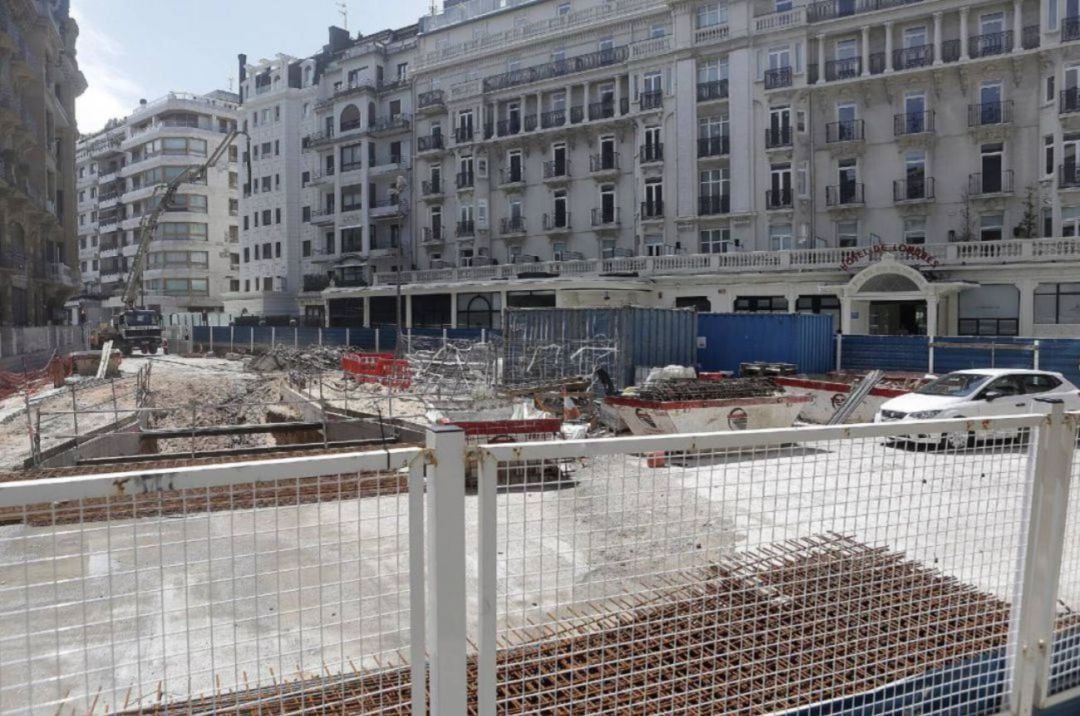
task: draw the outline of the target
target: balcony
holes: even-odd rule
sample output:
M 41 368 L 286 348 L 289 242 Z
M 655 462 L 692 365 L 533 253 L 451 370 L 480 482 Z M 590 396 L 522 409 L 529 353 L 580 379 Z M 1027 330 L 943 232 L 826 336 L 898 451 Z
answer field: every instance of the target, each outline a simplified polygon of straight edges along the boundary
M 515 135 L 521 131 L 521 123 L 519 118 L 511 118 L 498 121 L 497 124 L 497 135 L 501 137 Z
M 540 119 L 540 125 L 542 129 L 546 129 L 564 126 L 567 120 L 566 109 L 560 109 L 558 110 L 552 110 L 542 113 Z
M 697 83 L 697 102 L 705 102 L 727 99 L 729 95 L 729 83 L 727 79 L 704 82 Z
M 557 212 L 553 215 L 545 214 L 544 213 L 542 223 L 544 231 L 549 234 L 564 234 L 571 231 L 571 216 L 570 212 Z
M 594 154 L 590 156 L 590 172 L 596 177 L 618 173 L 619 169 L 619 154 L 616 152 L 603 152 L 599 154 Z
M 458 221 L 456 227 L 456 236 L 460 238 L 467 238 L 474 237 L 476 232 L 475 222 L 471 220 L 465 221 Z
M 895 203 L 932 201 L 935 197 L 933 177 L 919 177 L 913 176 L 906 179 L 897 180 L 893 181 L 893 199 Z
M 793 206 L 793 194 L 791 188 L 786 188 L 766 190 L 766 210 L 790 210 Z
M 369 216 L 373 219 L 396 219 L 404 216 L 404 210 L 397 196 L 377 201 L 369 208 Z
M 945 63 L 950 63 L 959 61 L 961 48 L 959 39 L 943 40 L 941 44 L 941 60 Z
M 769 90 L 790 87 L 793 82 L 793 75 L 791 66 L 784 67 L 766 70 L 764 77 L 764 89 Z
M 826 206 L 831 207 L 844 207 L 864 204 L 863 191 L 863 184 L 854 182 L 846 182 L 838 185 L 831 185 L 826 187 Z
M 519 166 L 500 169 L 499 182 L 500 188 L 505 190 L 523 188 L 525 180 L 523 167 Z
M 968 105 L 968 127 L 994 126 L 1011 123 L 1012 100 Z
M 376 118 L 369 128 L 370 133 L 377 136 L 384 135 L 389 135 L 406 131 L 410 129 L 411 125 L 411 121 L 408 115 L 401 114 L 397 115 Z
M 1005 194 L 1011 194 L 1013 190 L 1013 171 L 989 173 L 974 173 L 969 176 L 969 193 L 976 196 L 991 196 Z
M 896 49 L 893 52 L 893 68 L 896 70 L 904 70 L 930 66 L 933 62 L 933 45 L 926 44 L 911 47 Z
M 973 58 L 980 58 L 1004 54 L 1013 51 L 1013 30 L 1004 31 L 970 36 L 968 46 L 969 55 Z
M 570 120 L 571 124 L 577 124 L 584 121 L 585 109 L 583 106 L 572 106 L 570 109 Z
M 455 142 L 459 144 L 472 142 L 474 137 L 474 131 L 472 126 L 460 126 L 455 128 Z
M 303 146 L 307 148 L 314 147 L 330 143 L 334 141 L 335 135 L 332 129 L 312 133 L 305 136 L 302 141 Z
M 615 102 L 605 101 L 591 103 L 588 106 L 588 117 L 590 121 L 611 118 L 615 116 Z
M 426 136 L 420 136 L 417 140 L 417 149 L 418 153 L 430 152 L 443 150 L 445 148 L 443 135 L 440 133 Z
M 609 207 L 607 208 L 593 208 L 591 211 L 591 224 L 594 230 L 616 229 L 620 224 L 620 208 L 616 207 Z
M 771 127 L 765 129 L 765 143 L 766 149 L 775 149 L 790 148 L 793 142 L 792 135 L 792 131 L 790 127 L 785 127 L 779 128 Z
M 369 251 L 369 257 L 374 258 L 383 258 L 396 256 L 400 256 L 400 243 L 396 236 L 391 235 L 389 236 L 373 235 Z
M 1067 42 L 1080 40 L 1080 16 L 1064 17 L 1061 22 L 1060 38 L 1062 42 Z
M 425 197 L 441 197 L 443 192 L 441 181 L 437 180 L 425 180 L 421 182 L 421 194 Z
M 1067 114 L 1080 112 L 1080 88 L 1069 88 L 1059 92 L 1059 114 Z
M 456 186 L 459 190 L 472 188 L 474 186 L 475 176 L 473 172 L 459 172 L 456 176 Z
M 426 114 L 433 114 L 446 112 L 445 94 L 443 90 L 432 90 L 418 94 L 417 102 L 417 108 L 419 112 Z
M 711 216 L 722 215 L 730 213 L 730 196 L 725 194 L 721 195 L 700 195 L 698 203 L 698 216 Z
M 825 63 L 825 77 L 826 81 L 832 81 L 852 79 L 860 76 L 862 69 L 862 57 L 854 57 L 852 58 L 830 60 Z
M 826 123 L 826 143 L 831 144 L 853 142 L 862 142 L 864 139 L 864 120 L 858 119 L 854 120 L 849 120 Z
M 1080 188 L 1080 166 L 1074 161 L 1059 165 L 1058 170 L 1058 187 L 1062 189 L 1069 189 Z
M 648 164 L 662 162 L 664 157 L 663 143 L 652 143 L 640 145 L 640 164 Z
M 664 204 L 661 199 L 656 201 L 649 201 L 641 202 L 641 219 L 644 221 L 663 219 L 664 215 Z
M 423 227 L 422 242 L 425 244 L 442 244 L 445 240 L 444 233 L 441 225 L 435 225 L 431 227 Z
M 569 160 L 550 160 L 543 163 L 543 177 L 544 181 L 554 183 L 568 180 L 570 176 L 569 168 L 570 164 Z
M 532 132 L 536 130 L 538 126 L 538 119 L 536 115 L 526 115 L 523 122 L 524 132 Z
M 1021 47 L 1025 50 L 1036 49 L 1040 47 L 1041 43 L 1041 28 L 1037 25 L 1025 26 L 1022 30 Z
M 705 137 L 697 139 L 697 154 L 698 158 L 703 158 L 720 157 L 728 155 L 730 151 L 729 136 L 725 135 L 710 137 Z
M 934 122 L 935 116 L 933 111 L 924 111 L 922 112 L 899 113 L 894 115 L 894 136 L 898 137 L 902 136 L 915 135 L 934 132 Z
M 629 49 L 626 45 L 601 50 L 573 57 L 556 60 L 531 67 L 514 70 L 485 78 L 482 83 L 483 91 L 487 93 L 575 73 L 579 73 L 606 66 L 620 64 L 626 61 L 629 55 Z
M 500 224 L 500 234 L 503 236 L 514 235 L 518 235 L 526 233 L 526 221 L 524 216 L 512 216 L 502 218 Z
M 659 90 L 643 92 L 639 95 L 639 110 L 646 111 L 661 109 L 663 105 L 663 93 Z
M 314 225 L 325 225 L 334 223 L 336 215 L 336 209 L 333 207 L 329 207 L 325 209 L 317 211 L 312 211 L 310 219 L 310 223 Z
M 806 18 L 808 23 L 814 23 L 876 11 L 911 4 L 920 0 L 823 0 L 806 5 Z

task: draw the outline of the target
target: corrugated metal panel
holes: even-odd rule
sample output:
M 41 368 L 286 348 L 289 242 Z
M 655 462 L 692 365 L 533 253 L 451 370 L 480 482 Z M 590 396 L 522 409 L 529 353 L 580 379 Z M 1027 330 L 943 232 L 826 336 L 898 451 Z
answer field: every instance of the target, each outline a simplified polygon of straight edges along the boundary
M 835 338 L 831 316 L 822 315 L 795 314 L 699 314 L 697 319 L 699 340 L 698 363 L 703 371 L 738 371 L 741 363 L 759 361 L 793 363 L 801 373 L 822 373 L 834 369 Z
M 506 310 L 504 334 L 506 356 L 503 379 L 511 384 L 591 372 L 593 366 L 606 368 L 617 388 L 633 385 L 635 365 L 690 365 L 694 364 L 695 312 L 691 309 L 624 308 L 547 308 L 513 309 Z M 585 341 L 601 342 L 608 338 L 616 348 L 614 355 L 581 354 L 576 350 L 562 350 L 553 363 L 548 356 L 542 359 L 539 353 L 549 349 L 553 353 Z M 547 373 L 537 370 L 542 360 L 548 360 Z
M 928 371 L 928 339 L 924 336 L 898 336 L 844 335 L 842 339 L 841 358 L 842 368 L 849 370 L 873 370 L 878 369 L 890 371 L 923 372 Z

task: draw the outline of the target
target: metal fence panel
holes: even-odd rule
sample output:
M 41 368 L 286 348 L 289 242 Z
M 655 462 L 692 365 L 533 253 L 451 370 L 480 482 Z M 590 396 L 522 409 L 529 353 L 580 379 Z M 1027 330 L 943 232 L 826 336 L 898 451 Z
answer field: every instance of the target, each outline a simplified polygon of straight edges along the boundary
M 886 370 L 910 372 L 925 372 L 929 369 L 928 352 L 928 340 L 926 336 L 876 336 L 847 334 L 841 337 L 841 368 L 849 370 Z
M 1057 600 L 1057 616 L 1054 626 L 1054 639 L 1050 655 L 1050 664 L 1047 694 L 1062 697 L 1080 697 L 1080 459 L 1074 459 L 1071 468 L 1071 481 L 1068 498 L 1067 519 L 1064 533 L 1065 541 L 1059 577 Z M 1080 443 L 1080 432 L 1075 437 Z
M 835 337 L 832 317 L 825 315 L 791 314 L 699 314 L 697 318 L 698 362 L 704 371 L 738 371 L 741 363 L 758 361 L 791 363 L 796 365 L 800 373 L 822 373 L 830 371 L 835 367 Z
M 0 485 L 0 712 L 101 713 L 163 709 L 188 712 L 270 708 L 278 712 L 301 712 L 329 702 L 364 713 L 400 713 L 413 695 L 410 647 L 411 549 L 410 534 L 422 489 L 417 449 L 369 454 L 320 456 L 126 475 L 108 475 Z
M 938 430 L 965 438 L 935 451 L 883 440 L 905 429 L 887 425 L 802 430 L 486 447 L 488 489 L 481 488 L 480 558 L 490 561 L 480 587 L 479 664 L 494 663 L 495 677 L 480 694 L 480 712 L 665 713 L 677 711 L 726 714 L 948 711 L 950 704 L 963 704 L 964 714 L 994 713 L 1004 706 L 1010 671 L 1006 657 L 1017 576 L 1016 559 L 1025 538 L 1028 449 L 1021 439 L 1040 419 L 994 423 L 992 433 L 969 421 L 940 422 Z

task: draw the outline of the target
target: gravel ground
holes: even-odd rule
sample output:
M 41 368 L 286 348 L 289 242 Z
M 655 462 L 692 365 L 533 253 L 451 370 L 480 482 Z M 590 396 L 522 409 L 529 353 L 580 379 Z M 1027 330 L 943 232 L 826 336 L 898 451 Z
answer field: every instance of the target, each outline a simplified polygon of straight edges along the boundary
M 21 683 L 32 666 L 39 704 L 69 693 L 73 704 L 103 689 L 98 707 L 123 700 L 129 687 L 153 701 L 159 687 L 172 698 L 195 696 L 244 684 L 268 683 L 282 674 L 329 672 L 397 663 L 408 644 L 407 497 L 398 496 L 299 506 L 57 528 L 0 527 L 0 647 L 6 684 Z M 503 641 L 519 641 L 537 625 L 564 626 L 592 614 L 651 597 L 735 550 L 758 548 L 797 537 L 836 532 L 903 554 L 1004 599 L 1013 598 L 1025 500 L 1026 449 L 993 444 L 959 454 L 900 449 L 872 440 L 851 440 L 738 455 L 708 456 L 652 469 L 638 456 L 614 456 L 566 466 L 562 484 L 498 494 L 498 602 Z M 477 497 L 466 496 L 467 582 L 471 595 L 476 592 Z M 24 705 L 31 694 L 0 684 L 0 712 Z M 1080 583 L 1066 578 L 1059 596 L 1063 605 L 1080 608 Z M 1080 565 L 1080 549 L 1070 541 L 1066 556 L 1069 574 Z M 29 598 L 35 607 L 28 621 L 22 604 Z M 475 637 L 475 609 L 470 606 L 468 626 Z M 57 620 L 69 629 L 56 638 Z

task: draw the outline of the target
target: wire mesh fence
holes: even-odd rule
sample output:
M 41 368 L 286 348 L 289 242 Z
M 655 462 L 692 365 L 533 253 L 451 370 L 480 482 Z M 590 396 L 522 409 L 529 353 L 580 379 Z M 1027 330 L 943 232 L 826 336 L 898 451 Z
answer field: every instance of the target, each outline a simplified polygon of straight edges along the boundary
M 1073 459 L 1071 469 L 1063 552 L 1058 584 L 1051 662 L 1047 692 L 1051 695 L 1080 691 L 1080 459 Z M 1080 430 L 1076 436 L 1076 443 L 1080 445 Z
M 398 450 L 371 455 L 345 454 L 272 463 L 240 463 L 229 467 L 73 478 L 58 486 L 13 482 L 0 486 L 3 525 L 0 529 L 0 713 L 227 712 L 271 710 L 278 713 L 303 712 L 330 703 L 368 713 L 399 713 L 410 708 L 413 657 L 410 576 L 420 553 L 410 543 L 423 483 L 414 461 L 419 450 Z
M 713 447 L 664 439 L 618 440 L 489 448 L 481 490 L 503 484 L 532 485 L 532 489 L 496 488 L 486 553 L 492 570 L 479 589 L 494 605 L 487 636 L 481 615 L 481 674 L 486 653 L 495 674 L 489 693 L 496 713 L 771 713 L 820 703 L 835 708 L 842 699 L 885 713 L 911 706 L 911 692 L 924 709 L 958 700 L 975 714 L 1004 704 L 1010 605 L 1016 585 L 1016 557 L 1024 542 L 1029 422 L 963 431 L 966 441 L 948 440 L 943 450 L 886 439 L 879 426 L 863 436 L 829 431 L 793 432 L 787 440 L 764 434 L 730 436 Z

